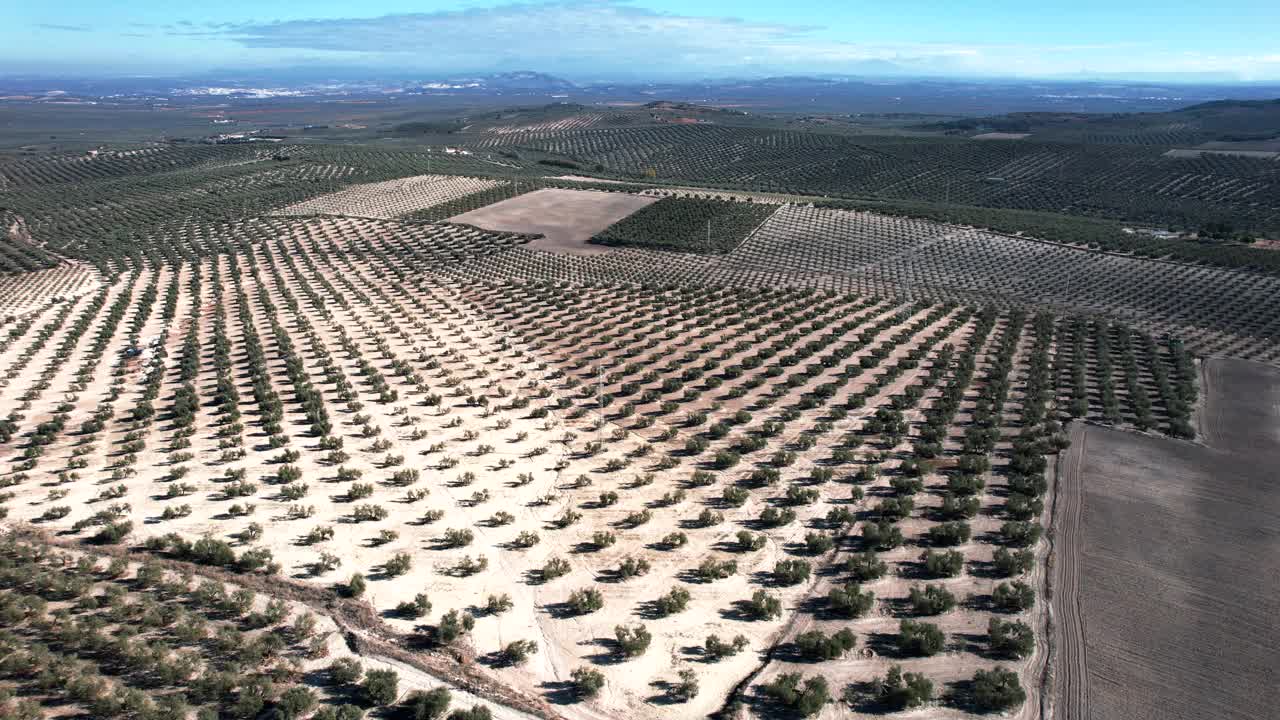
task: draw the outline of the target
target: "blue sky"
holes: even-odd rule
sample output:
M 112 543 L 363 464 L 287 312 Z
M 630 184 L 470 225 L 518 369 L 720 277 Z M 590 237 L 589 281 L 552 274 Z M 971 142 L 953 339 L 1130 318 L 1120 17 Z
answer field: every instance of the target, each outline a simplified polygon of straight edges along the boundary
M 950 75 L 1043 76 L 1077 73 L 1229 73 L 1241 80 L 1280 80 L 1280 1 L 1229 0 L 1216 3 L 1078 0 L 1070 3 L 983 1 L 963 3 L 922 0 L 753 2 L 641 0 L 564 0 L 546 3 L 433 2 L 397 0 L 274 2 L 242 0 L 190 3 L 155 0 L 7 2 L 0 9 L 0 71 L 36 71 L 167 74 L 222 68 L 252 69 L 304 65 L 347 66 L 432 73 L 452 73 L 523 69 L 543 70 L 582 80 L 649 75 L 657 77 L 857 72 L 885 60 L 913 72 Z

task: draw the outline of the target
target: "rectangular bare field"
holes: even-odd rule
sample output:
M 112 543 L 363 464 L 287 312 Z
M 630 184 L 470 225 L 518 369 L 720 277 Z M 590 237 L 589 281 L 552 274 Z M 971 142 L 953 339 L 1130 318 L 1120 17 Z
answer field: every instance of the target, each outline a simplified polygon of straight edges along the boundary
M 1272 717 L 1280 703 L 1275 650 L 1279 645 L 1280 583 L 1280 495 L 1273 471 L 1280 456 L 1280 372 L 1267 366 L 1212 360 L 1206 367 L 1205 437 L 1211 447 L 1090 426 L 1077 427 L 1062 472 L 1058 501 L 1054 604 L 1057 617 L 1055 673 L 1056 717 L 1065 720 L 1174 720 L 1213 717 L 1227 720 Z
M 557 189 L 542 189 L 500 202 L 450 218 L 451 222 L 468 224 L 486 229 L 544 235 L 528 245 L 532 248 L 572 254 L 596 254 L 611 252 L 610 248 L 587 244 L 588 240 L 614 223 L 655 202 L 658 198 L 621 193 Z
M 442 175 L 421 175 L 380 182 L 358 184 L 339 191 L 294 204 L 273 213 L 277 215 L 312 215 L 319 214 L 388 219 L 426 209 L 501 185 L 504 182 L 483 178 Z
M 998 132 L 989 132 L 972 136 L 971 139 L 980 140 L 1020 140 L 1030 136 L 1030 133 Z

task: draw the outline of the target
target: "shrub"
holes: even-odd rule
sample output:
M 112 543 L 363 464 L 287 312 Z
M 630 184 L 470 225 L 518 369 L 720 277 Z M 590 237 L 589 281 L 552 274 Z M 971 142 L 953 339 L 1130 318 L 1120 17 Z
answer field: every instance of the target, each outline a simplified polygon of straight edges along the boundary
M 852 556 L 846 561 L 845 568 L 851 575 L 854 582 L 868 582 L 884 576 L 887 571 L 887 564 L 878 558 L 877 554 L 871 550 Z
M 738 544 L 738 549 L 742 551 L 756 551 L 764 548 L 767 542 L 767 536 L 763 533 L 755 535 L 746 530 L 738 531 L 736 536 Z
M 568 604 L 575 614 L 587 614 L 598 610 L 602 608 L 604 604 L 603 594 L 598 590 L 593 588 L 584 588 L 572 592 L 569 597 Z
M 347 584 L 341 588 L 343 594 L 352 598 L 358 598 L 362 596 L 367 588 L 367 584 L 362 574 L 356 573 L 351 576 Z
M 825 553 L 831 550 L 834 546 L 834 541 L 831 536 L 821 532 L 811 532 L 806 533 L 805 542 L 805 548 L 808 553 L 812 555 L 817 555 Z
M 928 537 L 931 543 L 938 546 L 949 547 L 959 545 L 969 540 L 971 536 L 971 530 L 969 524 L 964 521 L 949 521 L 931 527 L 928 532 Z
M 766 620 L 782 616 L 782 602 L 776 597 L 770 595 L 763 590 L 756 590 L 746 604 L 746 608 L 749 615 L 756 619 Z
M 408 572 L 412 564 L 412 558 L 406 553 L 401 552 L 395 554 L 383 564 L 383 570 L 386 575 L 393 578 L 403 575 Z
M 962 572 L 964 565 L 964 557 L 960 552 L 952 550 L 944 552 L 937 552 L 933 550 L 928 550 L 920 555 L 920 561 L 924 566 L 926 571 L 930 576 L 939 578 L 956 577 Z
M 696 675 L 692 669 L 685 668 L 678 671 L 679 682 L 670 688 L 670 693 L 673 699 L 680 702 L 688 702 L 697 696 L 699 692 L 699 684 Z
M 304 716 L 314 710 L 317 705 L 317 697 L 313 691 L 303 686 L 293 686 L 283 692 L 275 705 L 277 716 L 286 720 L 290 720 Z
M 658 598 L 655 602 L 655 608 L 660 616 L 667 616 L 681 612 L 686 609 L 690 598 L 690 593 L 686 588 L 680 587 L 675 587 L 668 593 Z
M 464 710 L 460 709 L 454 711 L 448 716 L 448 720 L 492 720 L 492 714 L 488 707 L 480 705 L 474 705 L 469 709 Z
M 805 658 L 812 660 L 828 660 L 840 657 L 856 645 L 856 637 L 850 629 L 844 628 L 829 636 L 818 630 L 807 631 L 798 635 L 795 642 L 798 649 Z
M 945 637 L 936 625 L 910 620 L 903 620 L 900 624 L 900 628 L 897 640 L 898 650 L 905 655 L 914 656 L 933 656 L 942 650 L 945 644 Z
M 1020 705 L 1025 701 L 1025 692 L 1021 687 L 1016 674 L 1000 666 L 989 671 L 979 670 L 973 678 L 973 696 L 974 704 L 978 710 L 985 712 L 1009 710 Z
M 696 572 L 699 579 L 705 582 L 708 582 L 729 577 L 737 572 L 737 563 L 732 560 L 718 561 L 712 557 L 707 557 L 699 566 Z
M 629 579 L 647 574 L 650 569 L 650 564 L 648 560 L 643 558 L 638 559 L 628 556 L 621 563 L 618 570 L 618 575 L 624 580 Z
M 956 603 L 954 595 L 941 585 L 929 584 L 922 589 L 918 587 L 911 587 L 909 599 L 914 612 L 919 615 L 937 615 L 948 611 L 954 608 Z
M 1026 548 L 1036 543 L 1044 530 L 1038 523 L 1021 521 L 1009 521 L 1002 524 L 1000 531 L 1001 538 L 1008 545 L 1019 548 Z
M 798 673 L 787 673 L 781 675 L 773 681 L 761 686 L 763 693 L 782 705 L 793 709 L 803 716 L 808 717 L 816 714 L 831 700 L 827 680 L 821 676 L 804 678 Z
M 439 644 L 446 645 L 451 643 L 474 627 L 474 617 L 468 613 L 460 613 L 456 610 L 451 610 L 442 617 L 435 631 L 435 639 Z
M 474 533 L 469 529 L 462 529 L 450 528 L 445 531 L 442 544 L 449 548 L 456 548 L 468 546 L 474 541 Z
M 834 587 L 828 594 L 828 604 L 832 612 L 848 618 L 856 618 L 861 617 L 871 610 L 875 602 L 875 594 L 870 591 L 864 591 L 858 583 L 848 583 L 841 587 Z
M 363 668 L 360 662 L 352 658 L 340 658 L 331 663 L 327 669 L 329 681 L 334 685 L 338 686 L 356 683 L 363 676 Z
M 1020 659 L 1030 655 L 1034 648 L 1034 634 L 1030 626 L 1020 621 L 1003 621 L 997 617 L 992 617 L 988 624 L 988 640 L 991 650 L 995 653 L 1007 657 Z
M 539 572 L 540 578 L 544 581 L 552 580 L 563 576 L 569 573 L 570 569 L 569 563 L 562 558 L 554 557 L 546 562 Z
M 881 551 L 891 550 L 901 545 L 904 539 L 901 530 L 887 520 L 881 520 L 877 522 L 864 522 L 861 527 L 861 534 L 864 541 L 870 548 Z
M 780 527 L 789 524 L 795 520 L 796 516 L 794 510 L 787 508 L 780 509 L 772 507 L 768 507 L 760 514 L 760 521 L 765 527 L 772 528 Z
M 376 669 L 367 671 L 360 687 L 360 696 L 366 704 L 377 707 L 389 705 L 395 701 L 398 695 L 398 674 L 392 669 Z
M 605 683 L 604 675 L 593 668 L 581 667 L 572 671 L 571 678 L 575 692 L 580 698 L 588 698 L 595 697 L 603 687 Z
M 1011 551 L 1003 547 L 997 549 L 993 558 L 993 563 L 997 572 L 1006 577 L 1023 574 L 1031 570 L 1034 565 L 1034 553 L 1029 550 L 1021 550 Z
M 406 618 L 415 619 L 419 618 L 430 612 L 432 605 L 428 597 L 425 593 L 418 593 L 412 601 L 403 601 L 398 604 L 395 609 L 396 614 Z
M 809 579 L 811 570 L 809 563 L 803 560 L 793 559 L 778 561 L 773 572 L 774 581 L 785 586 L 796 585 Z
M 712 634 L 706 638 L 704 646 L 707 657 L 714 661 L 727 657 L 734 656 L 749 646 L 749 641 L 744 635 L 737 635 L 732 642 L 727 643 L 723 641 L 716 635 Z
M 615 634 L 621 654 L 625 657 L 632 658 L 643 654 L 649 647 L 652 637 L 643 624 L 632 627 L 617 625 L 615 629 Z
M 1011 583 L 1000 583 L 993 591 L 992 598 L 996 607 L 1004 611 L 1017 612 L 1029 609 L 1035 605 L 1035 589 L 1023 581 L 1015 581 Z
M 500 595 L 493 594 L 489 595 L 486 603 L 485 610 L 489 615 L 497 615 L 512 609 L 513 602 L 509 594 L 504 593 Z
M 528 657 L 537 652 L 537 643 L 532 640 L 517 640 L 508 644 L 503 650 L 501 654 L 502 663 L 513 666 L 522 664 L 527 661 Z
M 917 673 L 903 673 L 901 666 L 893 665 L 884 678 L 876 683 L 875 693 L 877 702 L 887 709 L 896 711 L 919 706 L 929 701 L 933 695 L 933 684 L 929 679 Z
M 451 695 L 448 689 L 444 687 L 438 687 L 428 691 L 414 691 L 406 699 L 404 706 L 411 720 L 438 720 L 443 717 L 448 708 L 451 701 Z

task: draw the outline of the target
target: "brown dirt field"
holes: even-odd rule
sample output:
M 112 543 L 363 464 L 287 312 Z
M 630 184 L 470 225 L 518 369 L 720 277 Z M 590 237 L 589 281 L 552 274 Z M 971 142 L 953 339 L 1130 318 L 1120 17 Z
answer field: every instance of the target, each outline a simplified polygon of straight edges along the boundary
M 653 198 L 629 194 L 579 190 L 543 189 L 500 202 L 450 218 L 451 222 L 472 225 L 486 229 L 544 235 L 529 244 L 531 248 L 563 253 L 589 255 L 611 252 L 611 248 L 586 244 L 589 239 L 612 224 L 657 201 Z
M 1055 658 L 1054 663 L 1055 718 L 1109 720 L 1273 717 L 1280 700 L 1274 649 L 1280 642 L 1278 590 L 1280 586 L 1280 496 L 1274 491 L 1274 468 L 1280 457 L 1280 370 L 1262 364 L 1214 359 L 1205 363 L 1201 420 L 1206 446 L 1091 426 L 1077 426 L 1062 465 L 1058 491 L 1054 569 Z

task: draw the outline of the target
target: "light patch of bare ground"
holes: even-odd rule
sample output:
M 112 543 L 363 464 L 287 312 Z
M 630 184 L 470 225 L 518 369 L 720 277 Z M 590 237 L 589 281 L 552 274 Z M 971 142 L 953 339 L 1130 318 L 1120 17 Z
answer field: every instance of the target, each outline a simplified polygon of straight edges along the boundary
M 1206 446 L 1090 426 L 1077 427 L 1061 470 L 1057 508 L 1053 599 L 1055 620 L 1054 717 L 1064 720 L 1173 720 L 1210 717 L 1236 719 L 1271 717 L 1280 703 L 1274 652 L 1280 640 L 1278 589 L 1280 585 L 1280 495 L 1276 494 L 1274 468 L 1280 456 L 1280 370 L 1243 361 L 1209 360 L 1204 367 L 1205 403 L 1200 416 Z
M 1198 158 L 1204 155 L 1229 155 L 1260 159 L 1273 159 L 1280 157 L 1280 153 L 1274 151 L 1235 149 L 1172 149 L 1164 153 L 1164 157 L 1179 158 Z
M 544 189 L 522 195 L 450 218 L 451 222 L 467 224 L 490 230 L 538 234 L 544 236 L 529 243 L 530 248 L 569 254 L 600 254 L 610 252 L 608 247 L 586 244 L 589 239 L 614 223 L 655 202 L 657 198 L 620 193 L 556 189 Z
M 1020 140 L 1029 137 L 1030 133 L 994 132 L 977 134 L 970 139 L 979 140 Z
M 291 205 L 275 212 L 276 215 L 316 215 L 321 214 L 388 219 L 425 209 L 504 184 L 494 180 L 458 176 L 420 175 L 381 182 L 360 184 Z

